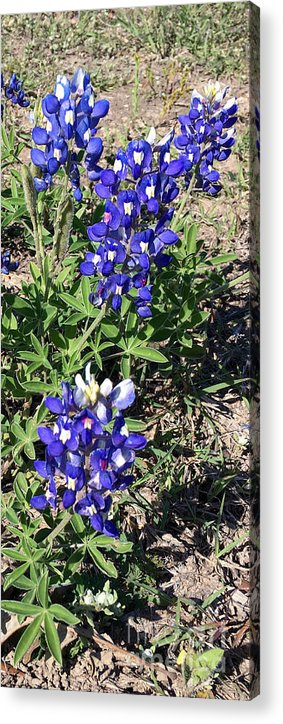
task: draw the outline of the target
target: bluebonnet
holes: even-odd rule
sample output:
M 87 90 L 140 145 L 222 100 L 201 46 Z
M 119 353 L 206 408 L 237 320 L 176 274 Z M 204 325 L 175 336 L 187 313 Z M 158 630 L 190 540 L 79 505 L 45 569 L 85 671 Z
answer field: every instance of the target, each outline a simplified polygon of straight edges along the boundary
M 191 98 L 190 108 L 187 114 L 179 116 L 181 134 L 177 135 L 174 141 L 175 146 L 179 152 L 179 157 L 170 161 L 166 168 L 165 173 L 171 177 L 185 176 L 187 186 L 194 177 L 195 188 L 214 195 L 221 191 L 220 174 L 214 166 L 215 161 L 220 162 L 225 160 L 229 157 L 232 147 L 235 143 L 235 124 L 237 120 L 238 105 L 235 97 L 226 100 L 228 86 L 221 90 L 220 84 L 210 82 L 204 89 L 203 95 L 194 89 Z
M 11 254 L 10 250 L 6 250 L 6 251 L 1 252 L 1 272 L 6 275 L 7 275 L 14 271 L 18 268 L 20 262 L 16 261 L 11 261 L 10 256 L 11 258 Z
M 118 208 L 121 214 L 121 226 L 124 226 L 126 230 L 133 226 L 134 220 L 138 217 L 140 210 L 140 204 L 137 192 L 132 189 L 126 189 L 128 190 L 119 191 L 117 198 L 117 202 Z
M 82 198 L 79 167 L 78 151 L 83 150 L 84 163 L 88 177 L 92 181 L 97 181 L 100 177 L 102 170 L 98 163 L 103 151 L 103 143 L 101 138 L 96 135 L 99 121 L 109 112 L 109 102 L 105 99 L 96 101 L 89 75 L 79 67 L 71 81 L 65 76 L 58 75 L 55 83 L 54 92 L 46 95 L 42 101 L 43 124 L 34 127 L 32 133 L 32 139 L 35 146 L 31 151 L 31 160 L 40 171 L 34 178 L 35 187 L 38 192 L 47 190 L 60 167 L 63 167 L 68 175 L 75 199 L 80 202 Z
M 171 129 L 154 147 L 155 151 L 159 151 L 159 167 L 161 172 L 165 172 L 170 162 L 171 156 L 171 143 L 174 137 L 174 129 Z
M 76 375 L 74 389 L 68 383 L 62 383 L 62 398 L 48 396 L 45 400 L 46 407 L 56 416 L 54 427 L 38 426 L 39 439 L 45 444 L 45 460 L 35 460 L 35 469 L 40 476 L 48 481 L 45 492 L 31 496 L 30 504 L 40 511 L 50 507 L 56 510 L 60 504 L 66 509 L 72 508 L 80 515 L 88 517 L 93 528 L 113 537 L 117 536 L 118 532 L 113 522 L 108 517 L 112 502 L 112 496 L 116 491 L 125 489 L 134 479 L 130 469 L 134 463 L 136 450 L 144 449 L 147 441 L 145 437 L 136 433 L 130 433 L 125 422 L 123 412 L 135 401 L 135 391 L 133 383 L 130 379 L 123 380 L 114 386 L 107 377 L 100 385 L 91 373 L 91 362 L 85 368 L 85 380 L 80 374 Z M 104 428 L 112 421 L 112 430 Z
M 171 205 L 179 194 L 178 177 L 183 176 L 187 187 L 193 180 L 195 188 L 213 195 L 221 190 L 220 173 L 216 164 L 227 159 L 235 142 L 235 125 L 237 118 L 237 102 L 235 98 L 227 99 L 228 86 L 221 90 L 220 84 L 209 82 L 202 95 L 194 89 L 188 113 L 179 117 L 181 133 L 174 139 L 174 129 L 170 130 L 160 141 L 156 141 L 155 129 L 151 129 L 146 139 L 131 140 L 125 150 L 119 148 L 112 168 L 107 168 L 102 172 L 98 183 L 94 185 L 95 192 L 101 199 L 105 199 L 105 212 L 101 221 L 88 228 L 89 240 L 95 244 L 94 251 L 88 251 L 80 267 L 81 274 L 98 277 L 96 288 L 90 295 L 90 302 L 100 307 L 107 302 L 116 312 L 121 308 L 123 294 L 131 299 L 139 318 L 150 318 L 154 276 L 156 270 L 164 268 L 173 260 L 167 249 L 178 242 L 178 236 L 169 229 L 174 210 Z M 172 158 L 172 142 L 179 153 L 178 158 Z
M 4 105 L 5 99 L 10 100 L 13 104 L 18 105 L 22 107 L 28 107 L 30 103 L 29 99 L 25 97 L 25 93 L 23 87 L 23 82 L 17 78 L 17 74 L 13 72 L 9 80 L 5 84 L 4 78 L 1 72 L 1 118 L 3 117 Z
M 152 159 L 152 149 L 150 144 L 145 140 L 141 139 L 131 141 L 128 145 L 126 153 L 128 164 L 132 172 L 133 179 L 137 179 L 140 178 L 143 172 L 151 171 Z
M 107 424 L 112 418 L 112 409 L 114 406 L 119 410 L 125 409 L 134 402 L 135 396 L 134 383 L 129 379 L 125 380 L 113 387 L 112 383 L 107 377 L 100 386 L 93 376 L 90 371 L 92 363 L 88 363 L 85 369 L 85 381 L 79 373 L 75 377 L 76 386 L 73 393 L 73 398 L 75 403 L 78 408 L 90 406 L 94 411 L 97 417 L 103 424 Z
M 168 207 L 179 193 L 178 183 L 164 172 L 170 161 L 170 147 L 174 134 L 173 129 L 156 144 L 156 132 L 152 128 L 147 138 L 130 141 L 125 151 L 119 148 L 112 168 L 105 169 L 101 174 L 99 181 L 94 187 L 96 194 L 105 201 L 105 208 L 102 220 L 88 227 L 88 238 L 96 245 L 94 251 L 88 251 L 80 267 L 81 274 L 88 276 L 99 276 L 96 288 L 90 295 L 90 302 L 97 306 L 101 306 L 107 301 L 115 311 L 121 310 L 123 295 L 131 298 L 139 318 L 146 318 L 152 315 L 150 307 L 152 299 L 153 263 L 158 270 L 169 264 L 172 258 L 167 252 L 168 246 L 177 243 L 179 237 L 168 228 L 175 209 Z

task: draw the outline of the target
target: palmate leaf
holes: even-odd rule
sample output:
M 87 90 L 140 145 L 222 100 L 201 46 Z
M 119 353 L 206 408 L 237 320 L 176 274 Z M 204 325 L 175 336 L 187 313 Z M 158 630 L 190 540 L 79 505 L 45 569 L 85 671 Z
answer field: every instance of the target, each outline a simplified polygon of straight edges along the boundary
M 56 627 L 52 617 L 49 613 L 45 613 L 44 618 L 44 627 L 47 645 L 50 652 L 58 663 L 62 666 L 62 654 L 60 646 L 60 642 Z
M 16 665 L 23 657 L 33 642 L 36 638 L 40 630 L 41 624 L 43 620 L 43 613 L 41 613 L 35 617 L 33 621 L 28 625 L 20 639 L 17 645 L 14 656 L 14 665 Z

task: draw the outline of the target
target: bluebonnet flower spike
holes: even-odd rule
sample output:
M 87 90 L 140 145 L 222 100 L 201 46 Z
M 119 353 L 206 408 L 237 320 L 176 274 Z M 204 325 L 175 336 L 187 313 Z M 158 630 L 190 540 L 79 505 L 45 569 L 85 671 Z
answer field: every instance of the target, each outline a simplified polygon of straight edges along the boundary
M 40 477 L 49 480 L 45 492 L 32 496 L 30 504 L 40 512 L 50 507 L 56 510 L 60 501 L 65 509 L 73 508 L 75 512 L 89 519 L 91 526 L 96 530 L 116 538 L 118 534 L 117 528 L 109 517 L 112 501 L 111 494 L 124 489 L 133 482 L 133 474 L 124 474 L 134 463 L 136 450 L 144 449 L 147 441 L 144 436 L 129 432 L 122 411 L 132 404 L 135 398 L 135 390 L 132 380 L 123 380 L 115 386 L 107 377 L 100 385 L 90 373 L 90 362 L 85 369 L 85 381 L 80 374 L 76 378 L 76 386 L 73 390 L 68 383 L 62 383 L 62 399 L 48 396 L 45 401 L 46 406 L 56 417 L 54 427 L 38 426 L 38 436 L 45 446 L 45 460 L 35 460 L 35 468 Z M 104 428 L 111 421 L 114 409 L 116 412 L 112 432 Z

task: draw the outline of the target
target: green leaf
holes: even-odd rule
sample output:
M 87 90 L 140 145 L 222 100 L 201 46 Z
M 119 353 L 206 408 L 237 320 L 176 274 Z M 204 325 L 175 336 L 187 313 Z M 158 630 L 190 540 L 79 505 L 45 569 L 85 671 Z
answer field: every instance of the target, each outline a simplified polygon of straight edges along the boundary
M 34 348 L 38 355 L 42 357 L 43 355 L 43 349 L 42 345 L 32 332 L 30 334 L 30 339 Z
M 68 325 L 75 325 L 80 321 L 85 318 L 85 311 L 84 313 L 80 312 L 75 312 L 68 317 L 67 322 Z
M 13 310 L 17 310 L 18 314 L 22 314 L 28 318 L 34 319 L 34 310 L 31 304 L 22 298 L 18 296 L 10 294 L 7 294 L 6 297 L 7 303 L 13 307 Z
M 177 660 L 177 663 L 181 664 L 181 660 L 185 660 L 185 674 L 189 684 L 190 684 L 194 687 L 206 681 L 212 677 L 216 669 L 222 661 L 225 652 L 219 648 L 214 648 L 203 652 L 203 653 L 194 652 L 186 654 L 185 651 L 181 651 Z
M 245 534 L 237 538 L 226 546 L 221 550 L 219 552 L 217 558 L 221 557 L 225 555 L 231 551 L 233 549 L 248 539 L 248 534 Z
M 197 250 L 197 246 L 196 244 L 198 228 L 196 224 L 192 224 L 189 228 L 189 229 L 185 231 L 185 238 L 187 245 L 187 253 L 190 254 L 195 254 Z
M 130 355 L 126 355 L 122 357 L 121 364 L 121 372 L 124 379 L 126 379 L 130 377 L 131 369 L 131 360 Z
M 110 324 L 106 323 L 102 323 L 101 326 L 102 332 L 105 337 L 112 339 L 116 338 L 119 334 L 119 330 L 117 326 Z
M 13 485 L 16 496 L 18 500 L 21 504 L 22 505 L 25 503 L 27 491 L 28 491 L 28 487 L 26 479 L 23 473 L 19 472 L 16 477 Z
M 65 568 L 64 573 L 67 578 L 75 572 L 79 567 L 84 558 L 85 552 L 85 547 L 86 546 L 82 545 L 75 550 L 68 559 Z
M 44 315 L 44 320 L 43 324 L 44 332 L 46 332 L 50 325 L 53 319 L 57 316 L 58 312 L 57 307 L 53 305 L 47 304 L 45 304 L 43 309 Z
M 89 297 L 91 290 L 89 277 L 83 275 L 81 283 L 81 288 L 83 300 L 86 312 L 89 313 L 93 308 L 89 301 Z
M 15 587 L 21 590 L 30 591 L 34 591 L 35 593 L 35 583 L 28 578 L 27 576 L 23 575 L 18 578 L 16 582 L 14 582 L 14 587 Z
M 168 361 L 167 357 L 162 353 L 154 348 L 148 347 L 138 346 L 140 347 L 135 347 L 131 349 L 131 354 L 136 357 L 154 362 L 161 363 L 167 363 Z
M 56 627 L 53 620 L 51 615 L 49 613 L 45 613 L 44 620 L 44 626 L 47 645 L 50 652 L 58 663 L 62 666 L 62 654 L 60 646 L 60 642 Z
M 57 393 L 57 391 L 58 390 L 54 391 L 53 386 L 42 382 L 42 380 L 38 379 L 36 379 L 36 380 L 28 382 L 24 382 L 22 386 L 23 386 L 26 391 L 31 392 L 39 393 L 40 394 L 49 393 L 49 394 L 53 392 Z
M 95 542 L 88 544 L 88 550 L 94 562 L 99 569 L 104 573 L 106 573 L 109 577 L 116 578 L 118 577 L 118 572 L 116 568 L 112 562 L 106 560 L 102 554 L 97 549 Z
M 229 382 L 225 382 L 219 383 L 202 388 L 202 392 L 206 392 L 210 393 L 217 392 L 220 390 L 230 388 L 238 384 L 242 384 L 247 378 L 241 378 L 239 379 L 232 380 Z
M 11 559 L 18 561 L 26 561 L 29 559 L 28 558 L 26 554 L 21 552 L 14 548 L 3 548 L 1 553 Z
M 16 513 L 13 509 L 12 507 L 8 508 L 7 508 L 5 512 L 5 517 L 12 523 L 16 525 L 19 525 L 19 522 L 18 517 Z
M 210 265 L 214 266 L 215 265 L 221 265 L 221 264 L 230 262 L 235 261 L 238 259 L 238 255 L 234 253 L 225 253 L 227 254 L 222 254 L 212 258 L 208 260 Z
M 31 261 L 30 264 L 30 270 L 33 278 L 35 282 L 41 277 L 41 273 L 39 268 L 38 267 L 35 263 Z
M 144 422 L 130 418 L 125 418 L 125 422 L 130 432 L 137 432 L 145 430 L 147 428 L 147 424 Z
M 68 293 L 63 292 L 59 295 L 67 305 L 67 306 L 75 309 L 79 312 L 83 313 L 85 315 L 83 316 L 87 316 L 86 312 L 85 307 L 82 301 L 79 300 L 75 297 Z
M 76 513 L 74 513 L 71 518 L 70 522 L 73 528 L 76 533 L 80 534 L 84 533 L 85 529 L 85 525 L 84 524 L 81 516 Z
M 187 297 L 184 301 L 180 309 L 179 316 L 179 318 L 181 322 L 185 322 L 191 318 L 193 311 L 195 308 L 196 301 L 195 300 L 195 295 L 192 293 L 187 296 Z
M 4 583 L 3 590 L 6 591 L 20 576 L 26 572 L 29 567 L 29 561 L 27 561 L 13 570 L 12 572 L 6 575 Z
M 69 610 L 60 604 L 53 604 L 48 608 L 49 613 L 53 616 L 58 620 L 72 626 L 80 623 L 80 619 L 69 611 Z
M 35 596 L 35 592 L 34 588 L 33 590 L 29 589 L 25 594 L 22 599 L 22 602 L 29 603 L 27 604 L 32 604 L 34 600 Z M 20 624 L 24 621 L 26 617 L 23 615 L 18 615 L 18 620 Z
M 50 337 L 55 347 L 61 350 L 66 351 L 67 345 L 66 346 L 66 341 L 64 337 L 58 330 L 53 329 L 51 330 L 50 331 Z
M 28 351 L 19 351 L 17 355 L 19 359 L 21 359 L 25 361 L 32 361 L 37 362 L 40 366 L 42 363 L 42 355 L 40 356 L 34 352 Z
M 32 460 L 35 460 L 35 456 L 36 457 L 34 445 L 32 441 L 28 441 L 24 446 L 24 451 L 28 458 Z
M 119 553 L 126 553 L 131 551 L 133 547 L 133 543 L 129 541 L 121 541 L 116 539 L 112 539 L 108 536 L 104 535 L 100 535 L 95 537 L 94 542 L 95 546 L 109 548 Z
M 43 618 L 43 614 L 41 613 L 28 625 L 20 639 L 17 645 L 14 656 L 14 666 L 21 660 L 32 644 L 36 638 L 40 630 L 41 625 Z
M 43 608 L 47 608 L 48 604 L 48 584 L 49 580 L 48 571 L 46 571 L 40 579 L 37 590 L 38 596 L 39 601 Z
M 31 554 L 32 560 L 34 562 L 35 562 L 41 559 L 45 556 L 46 552 L 46 551 L 44 548 L 40 549 L 38 548 L 37 550 L 33 550 Z M 33 542 L 33 541 L 31 538 L 30 541 L 31 545 Z
M 188 326 L 189 328 L 193 328 L 201 324 L 209 318 L 211 314 L 211 312 L 195 310 L 192 314 L 189 325 Z
M 14 421 L 11 426 L 11 430 L 13 434 L 16 438 L 18 440 L 25 441 L 26 439 L 26 434 L 22 427 L 15 421 Z
M 25 603 L 20 601 L 6 600 L 1 600 L 1 608 L 6 611 L 12 613 L 28 616 L 32 616 L 41 613 L 42 609 L 37 605 Z
M 128 338 L 129 335 L 129 338 L 135 329 L 136 329 L 138 321 L 137 314 L 134 312 L 130 312 L 127 317 L 126 328 L 126 333 Z

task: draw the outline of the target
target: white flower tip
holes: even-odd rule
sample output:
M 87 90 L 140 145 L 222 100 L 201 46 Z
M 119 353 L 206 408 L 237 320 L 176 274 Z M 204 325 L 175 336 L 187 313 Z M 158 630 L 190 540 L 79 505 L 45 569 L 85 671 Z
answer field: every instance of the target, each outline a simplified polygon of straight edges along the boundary
M 90 371 L 92 362 L 88 362 L 85 368 L 85 378 L 87 383 L 90 383 L 91 379 L 91 375 Z
M 75 379 L 75 383 L 77 388 L 80 390 L 84 391 L 86 386 L 86 385 L 81 375 L 82 374 L 76 374 Z
M 147 134 L 146 141 L 151 145 L 153 145 L 155 143 L 156 137 L 156 131 L 154 127 L 152 126 L 149 131 L 148 136 Z
M 104 397 L 108 397 L 112 391 L 113 385 L 110 379 L 108 378 L 106 378 L 100 386 L 100 392 Z

